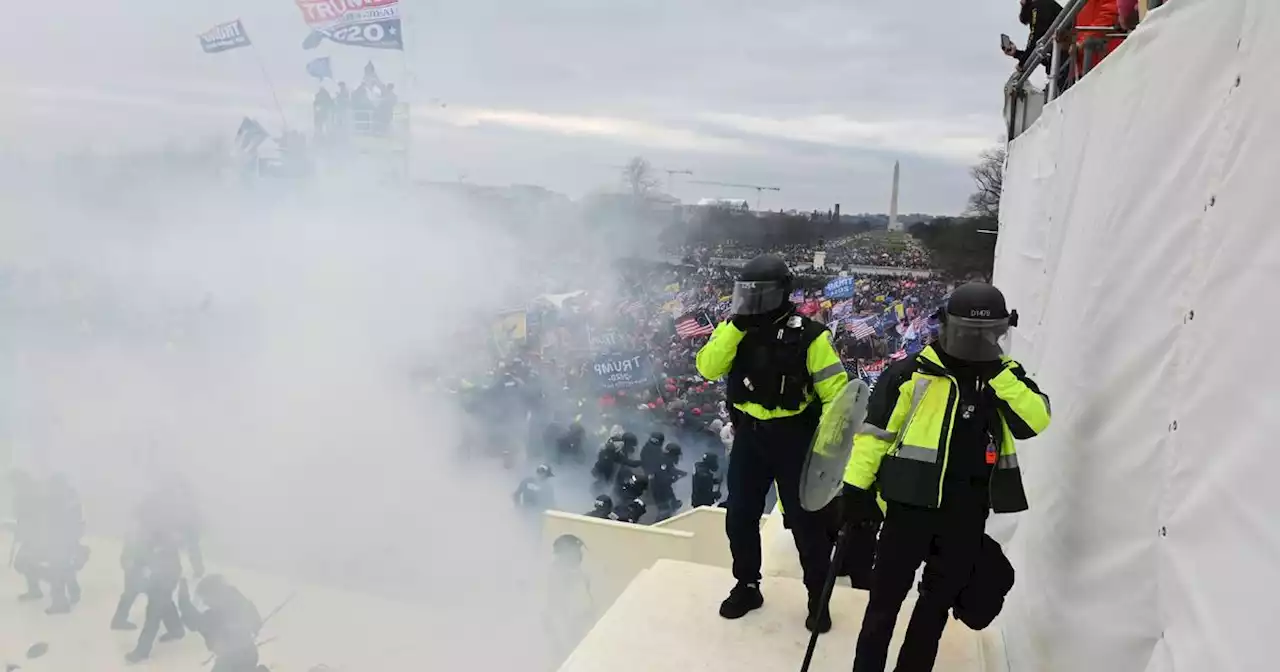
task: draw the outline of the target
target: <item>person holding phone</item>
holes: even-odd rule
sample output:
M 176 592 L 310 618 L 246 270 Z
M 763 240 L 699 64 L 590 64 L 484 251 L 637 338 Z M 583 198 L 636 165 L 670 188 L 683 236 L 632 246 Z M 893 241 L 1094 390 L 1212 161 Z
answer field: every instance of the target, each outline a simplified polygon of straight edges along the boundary
M 1058 17 L 1063 8 L 1054 0 L 1021 0 L 1021 7 L 1019 21 L 1031 29 L 1026 48 L 1019 51 L 1009 35 L 1001 35 L 1002 50 L 1005 54 L 1018 60 L 1020 69 L 1035 66 L 1027 62 L 1039 41 L 1048 33 L 1050 27 Z M 1051 59 L 1047 53 L 1042 61 L 1048 73 L 1051 66 Z

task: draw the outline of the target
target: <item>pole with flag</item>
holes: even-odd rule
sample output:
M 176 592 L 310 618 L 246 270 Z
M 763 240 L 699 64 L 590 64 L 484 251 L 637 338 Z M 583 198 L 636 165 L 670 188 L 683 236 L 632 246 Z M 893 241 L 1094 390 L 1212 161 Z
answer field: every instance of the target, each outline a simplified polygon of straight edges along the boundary
M 255 58 L 282 122 L 282 126 L 287 129 L 287 122 L 274 85 L 264 65 L 240 19 L 234 21 L 220 24 L 198 36 L 205 53 L 218 53 L 242 47 L 249 47 Z
M 328 79 L 332 79 L 332 69 L 330 57 L 326 56 L 314 59 L 306 64 L 306 70 L 308 74 L 320 80 Z

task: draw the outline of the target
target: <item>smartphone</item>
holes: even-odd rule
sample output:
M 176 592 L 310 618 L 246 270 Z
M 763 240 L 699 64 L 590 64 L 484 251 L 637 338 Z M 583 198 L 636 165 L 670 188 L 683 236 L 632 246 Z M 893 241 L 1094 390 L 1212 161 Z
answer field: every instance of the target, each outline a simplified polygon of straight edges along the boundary
M 1016 47 L 1008 34 L 1001 34 L 1001 44 L 1002 50 L 1006 51 L 1012 51 L 1016 50 Z

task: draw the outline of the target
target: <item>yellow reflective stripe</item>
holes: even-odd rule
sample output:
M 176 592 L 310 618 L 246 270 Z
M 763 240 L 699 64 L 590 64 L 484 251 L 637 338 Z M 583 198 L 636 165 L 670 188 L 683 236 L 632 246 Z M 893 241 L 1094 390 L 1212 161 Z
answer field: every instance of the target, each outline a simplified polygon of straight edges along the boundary
M 733 404 L 735 408 L 757 420 L 764 421 L 798 415 L 806 410 L 808 406 L 814 399 L 810 398 L 805 401 L 798 410 L 782 409 L 778 409 L 770 410 L 755 402 L 744 402 Z
M 1019 468 L 1016 452 L 1012 454 L 1009 454 L 1000 456 L 997 463 L 997 468 L 1002 469 L 1015 469 Z
M 901 445 L 912 425 L 915 416 L 925 395 L 930 384 L 930 380 L 922 377 L 915 380 L 911 399 L 907 414 L 904 420 L 902 427 L 898 433 L 893 447 L 891 448 L 891 452 L 895 451 Z
M 809 344 L 806 353 L 806 366 L 811 373 L 814 391 L 825 405 L 834 401 L 848 387 L 849 379 L 842 362 L 832 345 L 830 332 L 823 332 Z
M 905 459 L 929 463 L 936 463 L 939 455 L 939 451 L 928 447 L 908 445 L 901 445 L 895 454 L 895 456 Z
M 878 439 L 889 442 L 896 442 L 897 434 L 873 425 L 864 423 L 858 433 L 871 435 Z
M 846 373 L 843 363 L 837 362 L 827 366 L 822 369 L 811 374 L 814 382 L 816 384 L 837 375 Z

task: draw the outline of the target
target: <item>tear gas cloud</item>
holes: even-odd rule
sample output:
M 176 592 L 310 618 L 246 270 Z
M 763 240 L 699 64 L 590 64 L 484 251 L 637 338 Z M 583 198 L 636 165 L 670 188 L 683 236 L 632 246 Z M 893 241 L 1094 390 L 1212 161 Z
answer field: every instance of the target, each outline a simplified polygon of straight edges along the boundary
M 65 472 L 82 493 L 90 536 L 120 536 L 140 495 L 158 480 L 182 477 L 197 495 L 206 523 L 206 551 L 214 565 L 252 568 L 295 580 L 370 592 L 420 605 L 434 660 L 404 661 L 406 669 L 524 669 L 543 649 L 536 584 L 545 563 L 528 522 L 512 512 L 511 493 L 524 468 L 505 472 L 496 460 L 460 461 L 470 420 L 452 398 L 414 376 L 420 371 L 465 373 L 491 367 L 485 342 L 492 314 L 528 301 L 537 292 L 583 288 L 608 293 L 610 250 L 590 247 L 574 219 L 522 218 L 518 228 L 447 195 L 341 179 L 252 188 L 224 179 L 184 179 L 155 169 L 129 181 L 64 160 L 59 171 L 9 169 L 0 206 L 0 311 L 4 316 L 0 412 L 14 464 L 39 473 Z M 382 645 L 372 631 L 332 633 Z M 511 436 L 524 436 L 517 419 L 492 417 L 485 422 L 511 422 Z M 579 241 L 576 250 L 554 249 L 566 238 Z M 587 492 L 585 484 L 561 483 L 562 490 Z

